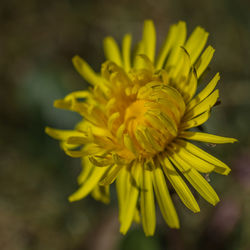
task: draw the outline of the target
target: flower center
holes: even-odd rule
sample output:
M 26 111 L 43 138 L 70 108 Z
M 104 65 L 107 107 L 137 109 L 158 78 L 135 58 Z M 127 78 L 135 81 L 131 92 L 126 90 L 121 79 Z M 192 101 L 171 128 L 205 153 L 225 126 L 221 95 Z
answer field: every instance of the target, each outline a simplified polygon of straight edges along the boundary
M 153 157 L 158 153 L 164 151 L 169 143 L 177 136 L 180 121 L 185 111 L 185 103 L 182 96 L 177 89 L 169 85 L 167 71 L 155 72 L 152 62 L 144 56 L 142 58 L 144 68 L 139 69 L 133 68 L 127 74 L 122 68 L 111 62 L 105 62 L 102 67 L 102 76 L 106 81 L 105 83 L 108 91 L 104 90 L 105 95 L 110 99 L 109 105 L 107 105 L 108 127 L 112 134 L 116 136 L 116 140 L 119 145 L 118 154 L 123 158 L 135 159 L 136 158 L 149 158 Z
M 129 133 L 131 133 L 136 130 L 137 125 L 146 125 L 145 123 L 145 119 L 144 115 L 148 109 L 148 108 L 144 106 L 144 105 L 146 101 L 144 100 L 137 100 L 131 104 L 126 110 L 124 119 L 125 125 Z
M 124 143 L 127 148 L 134 153 L 136 157 L 149 158 L 165 150 L 167 145 L 177 136 L 179 123 L 183 114 L 185 109 L 185 105 L 181 95 L 172 87 L 164 85 L 159 82 L 150 82 L 138 90 L 135 101 L 127 107 L 124 117 L 125 131 L 124 136 L 125 138 Z

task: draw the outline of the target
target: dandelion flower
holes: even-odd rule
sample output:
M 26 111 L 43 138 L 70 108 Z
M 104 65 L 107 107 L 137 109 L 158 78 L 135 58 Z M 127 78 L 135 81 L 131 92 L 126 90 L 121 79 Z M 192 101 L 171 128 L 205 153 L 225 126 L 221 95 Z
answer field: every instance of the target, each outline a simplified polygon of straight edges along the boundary
M 76 69 L 90 85 L 89 90 L 77 91 L 67 95 L 64 99 L 55 101 L 54 107 L 70 110 L 79 113 L 83 119 L 76 126 L 74 130 L 59 130 L 47 127 L 46 132 L 52 137 L 60 141 L 61 146 L 67 155 L 81 158 L 83 168 L 78 180 L 80 186 L 78 190 L 69 197 L 69 201 L 77 201 L 91 193 L 93 197 L 106 203 L 109 202 L 109 186 L 115 181 L 119 206 L 120 233 L 126 234 L 133 221 L 141 221 L 144 231 L 147 236 L 154 234 L 156 224 L 155 205 L 156 199 L 165 222 L 172 228 L 179 228 L 179 220 L 169 192 L 169 186 L 171 185 L 187 208 L 195 213 L 200 211 L 199 206 L 187 184 L 190 183 L 205 200 L 214 206 L 219 200 L 217 194 L 203 176 L 213 171 L 220 174 L 227 175 L 230 171 L 229 167 L 219 160 L 198 147 L 189 141 L 196 141 L 215 144 L 234 143 L 236 139 L 209 134 L 191 129 L 199 126 L 206 122 L 210 115 L 212 107 L 216 104 L 220 92 L 215 88 L 220 78 L 218 72 L 206 86 L 196 95 L 198 81 L 213 57 L 214 50 L 210 45 L 204 49 L 209 34 L 202 27 L 197 27 L 186 40 L 186 24 L 181 21 L 171 27 L 158 56 L 155 55 L 156 43 L 156 34 L 154 25 L 151 20 L 145 20 L 142 38 L 131 57 L 131 46 L 132 38 L 130 34 L 124 35 L 121 51 L 116 42 L 111 36 L 104 39 L 104 50 L 107 60 L 102 64 L 100 73 L 96 73 L 83 59 L 78 56 L 73 57 L 73 63 Z

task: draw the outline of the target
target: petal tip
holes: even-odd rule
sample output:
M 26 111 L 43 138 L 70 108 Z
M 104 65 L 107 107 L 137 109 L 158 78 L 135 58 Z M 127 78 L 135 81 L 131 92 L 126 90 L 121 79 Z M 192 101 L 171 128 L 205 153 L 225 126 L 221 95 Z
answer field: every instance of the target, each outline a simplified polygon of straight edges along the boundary
M 81 67 L 85 62 L 79 55 L 75 55 L 72 59 L 72 62 L 75 68 L 77 69 L 81 68 Z
M 228 175 L 231 171 L 231 169 L 229 168 L 223 173 L 226 175 Z
M 46 126 L 44 131 L 45 131 L 46 134 L 55 139 L 57 139 L 56 133 L 55 133 L 54 129 L 47 126 Z
M 144 26 L 146 24 L 151 24 L 149 25 L 154 24 L 153 20 L 151 19 L 146 19 L 144 22 Z
M 53 106 L 56 108 L 61 108 L 62 107 L 63 101 L 61 100 L 56 100 L 53 102 Z
M 195 213 L 199 213 L 200 212 L 200 208 L 198 204 L 198 203 L 193 207 L 192 212 Z
M 44 129 L 45 133 L 49 135 L 50 129 L 50 127 L 46 126 Z
M 154 232 L 144 232 L 146 237 L 150 237 L 154 236 Z
M 81 59 L 79 55 L 75 55 L 74 57 L 73 55 L 72 61 L 73 63 L 77 60 Z
M 71 202 L 73 202 L 77 200 L 75 197 L 74 193 L 72 196 L 71 194 L 68 198 L 68 201 Z
M 126 235 L 126 234 L 128 230 L 129 229 L 125 229 L 121 224 L 120 231 L 120 232 L 122 235 Z

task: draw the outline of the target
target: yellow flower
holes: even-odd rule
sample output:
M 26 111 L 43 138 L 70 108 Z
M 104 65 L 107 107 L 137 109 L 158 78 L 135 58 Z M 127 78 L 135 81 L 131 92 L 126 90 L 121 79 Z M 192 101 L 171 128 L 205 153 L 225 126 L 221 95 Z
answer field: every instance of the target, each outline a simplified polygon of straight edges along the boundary
M 181 21 L 171 27 L 158 56 L 155 58 L 156 36 L 155 28 L 152 21 L 148 20 L 144 22 L 143 36 L 131 59 L 131 34 L 126 34 L 123 39 L 121 52 L 113 37 L 104 38 L 104 50 L 107 60 L 102 65 L 100 74 L 96 73 L 85 61 L 78 56 L 73 57 L 73 64 L 82 77 L 92 85 L 88 90 L 74 92 L 68 95 L 64 99 L 55 101 L 55 107 L 78 112 L 84 119 L 77 124 L 74 130 L 67 131 L 54 129 L 47 127 L 46 132 L 52 137 L 61 141 L 61 146 L 68 156 L 75 157 L 81 157 L 83 169 L 78 179 L 80 187 L 76 192 L 69 197 L 70 201 L 80 200 L 90 193 L 98 200 L 109 202 L 109 187 L 115 180 L 119 205 L 120 232 L 124 234 L 128 231 L 133 221 L 141 221 L 145 234 L 150 235 L 154 234 L 156 222 L 155 207 L 155 196 L 165 222 L 172 228 L 179 228 L 179 220 L 168 189 L 167 179 L 184 204 L 193 212 L 199 212 L 200 208 L 186 182 L 190 183 L 206 201 L 214 205 L 219 201 L 217 194 L 202 175 L 213 171 L 225 175 L 230 172 L 229 167 L 222 162 L 191 143 L 190 140 L 218 144 L 235 142 L 235 139 L 189 130 L 202 124 L 209 118 L 211 109 L 216 103 L 220 93 L 215 88 L 220 77 L 218 72 L 205 88 L 196 95 L 198 80 L 212 59 L 214 50 L 210 45 L 203 51 L 209 34 L 202 27 L 197 27 L 186 41 L 186 24 Z

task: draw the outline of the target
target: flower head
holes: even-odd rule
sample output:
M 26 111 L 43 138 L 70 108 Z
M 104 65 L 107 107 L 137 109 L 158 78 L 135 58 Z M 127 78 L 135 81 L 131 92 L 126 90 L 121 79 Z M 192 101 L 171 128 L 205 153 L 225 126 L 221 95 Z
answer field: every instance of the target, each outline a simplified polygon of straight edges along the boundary
M 186 41 L 186 26 L 184 22 L 180 22 L 172 26 L 158 56 L 155 58 L 156 36 L 153 21 L 148 20 L 144 22 L 143 36 L 135 51 L 134 55 L 131 59 L 131 34 L 124 35 L 121 52 L 113 37 L 107 37 L 104 41 L 104 49 L 107 61 L 102 64 L 100 74 L 94 72 L 88 64 L 78 56 L 73 57 L 73 64 L 77 70 L 91 85 L 88 90 L 74 92 L 68 95 L 64 99 L 55 101 L 55 107 L 66 109 L 79 113 L 83 118 L 81 122 L 77 124 L 74 130 L 59 130 L 46 127 L 46 132 L 52 137 L 61 141 L 61 146 L 68 156 L 75 157 L 81 157 L 83 169 L 78 179 L 80 188 L 69 197 L 70 201 L 80 200 L 90 193 L 98 200 L 109 202 L 109 185 L 115 182 L 118 196 L 119 208 L 120 232 L 125 234 L 130 227 L 133 220 L 141 222 L 146 235 L 154 235 L 156 222 L 155 209 L 155 197 L 166 223 L 173 228 L 179 228 L 179 220 L 168 189 L 170 184 L 187 207 L 194 212 L 200 212 L 199 206 L 186 183 L 189 182 L 205 200 L 214 205 L 219 201 L 217 194 L 203 176 L 204 173 L 215 172 L 226 175 L 230 172 L 229 167 L 219 160 L 204 151 L 189 141 L 197 141 L 211 143 L 234 143 L 235 139 L 218 136 L 196 131 L 190 129 L 201 125 L 209 118 L 211 109 L 217 102 L 219 95 L 219 91 L 215 89 L 220 77 L 217 73 L 205 88 L 196 94 L 198 80 L 206 69 L 212 58 L 214 50 L 210 45 L 203 51 L 209 34 L 200 27 L 196 28 Z

